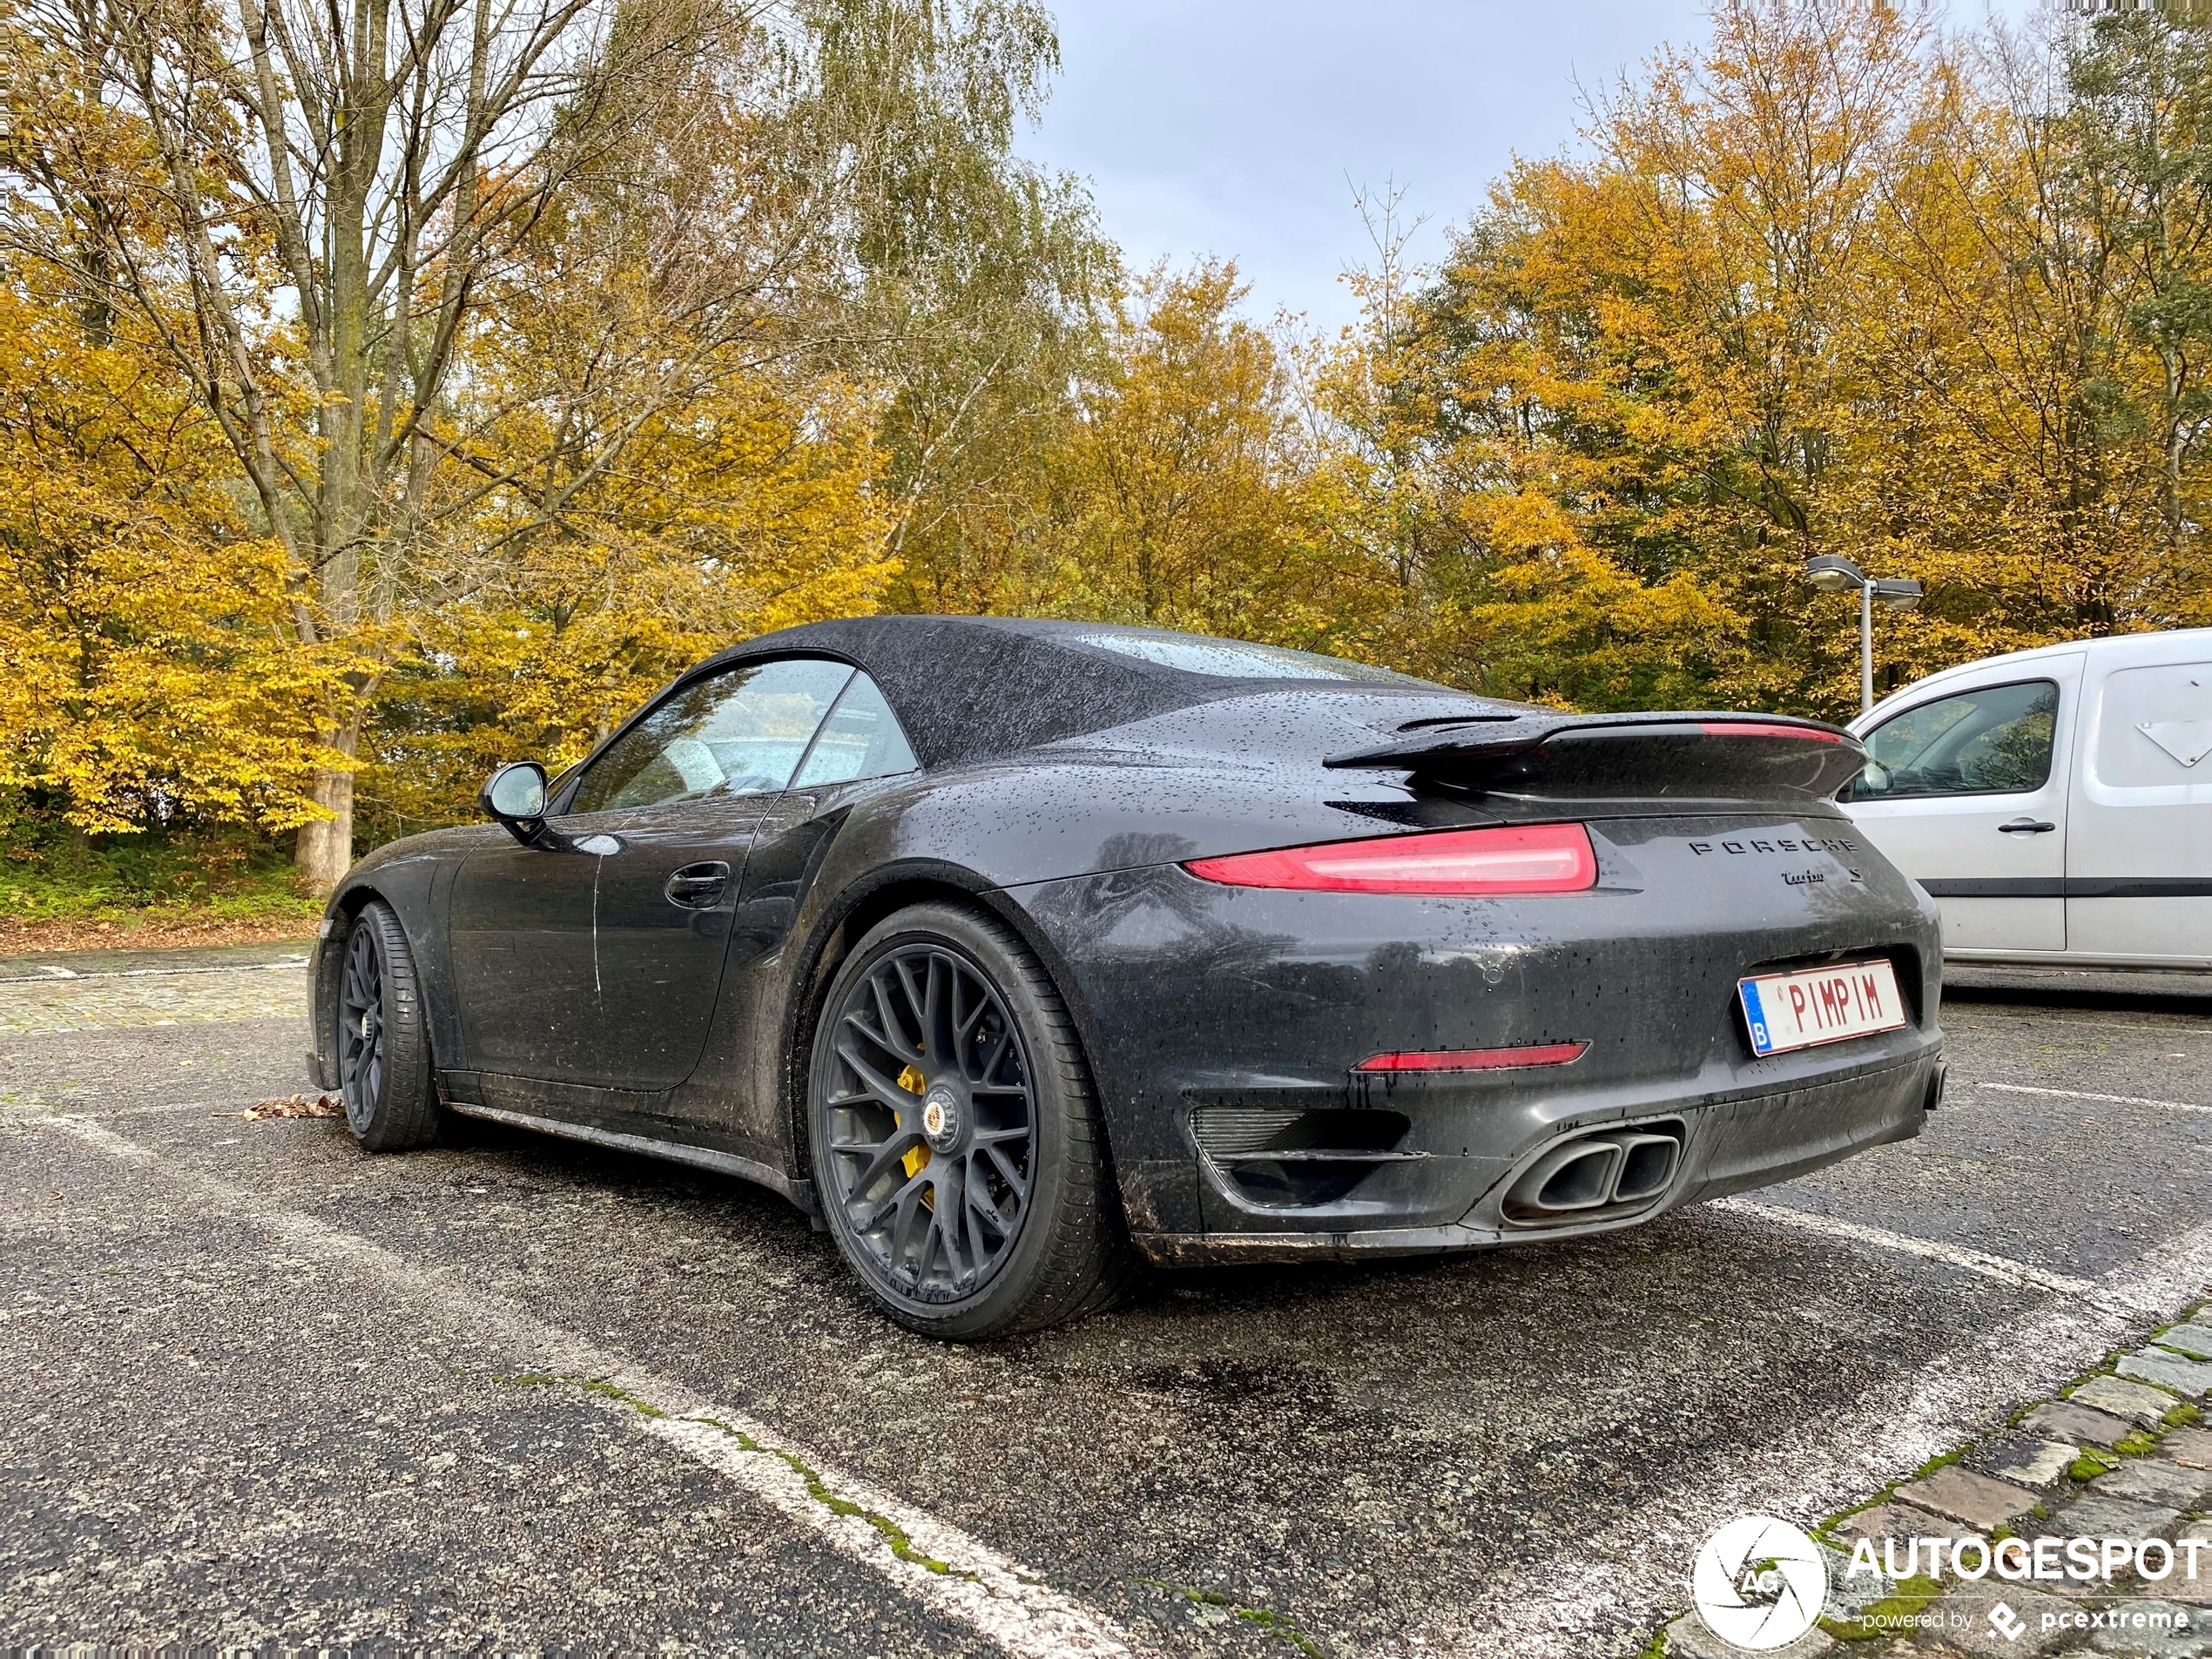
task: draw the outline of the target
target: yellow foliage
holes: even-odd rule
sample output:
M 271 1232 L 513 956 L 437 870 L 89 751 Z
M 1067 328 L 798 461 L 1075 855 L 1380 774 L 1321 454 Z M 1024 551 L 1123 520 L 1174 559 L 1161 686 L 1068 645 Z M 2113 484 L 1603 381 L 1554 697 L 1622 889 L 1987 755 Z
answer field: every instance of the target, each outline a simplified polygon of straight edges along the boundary
M 1514 163 L 1436 273 L 1406 271 L 1394 198 L 1377 206 L 1378 268 L 1352 276 L 1363 320 L 1332 343 L 1252 323 L 1231 264 L 1126 279 L 1093 234 L 1081 194 L 1008 162 L 1003 110 L 961 138 L 928 90 L 880 132 L 831 50 L 813 93 L 744 9 L 625 12 L 597 91 L 533 133 L 528 165 L 457 172 L 455 202 L 411 229 L 418 265 L 340 260 L 247 190 L 297 125 L 232 97 L 170 107 L 94 12 L 0 37 L 10 70 L 0 199 L 12 262 L 0 272 L 0 786 L 46 792 L 91 830 L 196 819 L 314 830 L 318 870 L 343 861 L 354 766 L 370 837 L 453 820 L 499 759 L 573 760 L 682 665 L 757 632 L 878 605 L 1111 617 L 1346 653 L 1494 693 L 1574 706 L 1735 705 L 1845 715 L 1857 703 L 1856 617 L 1802 581 L 1805 556 L 1831 552 L 1927 587 L 1924 609 L 1879 622 L 1889 678 L 2082 633 L 2212 621 L 2203 523 L 2212 496 L 2212 29 L 2134 11 L 2067 37 L 2067 96 L 2051 109 L 1994 35 L 1973 51 L 1898 6 L 1716 0 L 1704 46 L 1662 57 L 1600 98 L 1577 153 Z M 887 172 L 934 131 L 964 162 Z M 648 84 L 663 34 L 698 48 L 675 78 Z
M 153 354 L 92 332 L 85 317 L 17 274 L 0 286 L 0 786 L 46 791 L 62 800 L 68 819 L 87 831 L 133 831 L 178 819 L 287 829 L 313 816 L 307 786 L 322 754 L 313 736 L 312 710 L 330 671 L 314 655 L 291 648 L 283 635 L 285 563 L 281 550 L 255 534 L 229 488 L 228 455 L 206 418 L 160 374 Z
M 2135 321 L 2155 298 L 2147 281 L 2093 293 L 2064 251 L 2116 234 L 2067 195 L 2100 143 L 2093 110 L 2037 126 L 1902 9 L 1717 0 L 1710 43 L 1697 55 L 1666 54 L 1600 102 L 1582 158 L 1517 162 L 1430 290 L 1393 312 L 1373 306 L 1352 365 L 1334 371 L 1335 406 L 1363 448 L 1390 457 L 1386 512 L 1419 502 L 1419 528 L 1398 536 L 1428 672 L 1507 694 L 1622 706 L 1683 701 L 1844 714 L 1857 706 L 1856 618 L 1802 583 L 1806 556 L 1841 553 L 1876 575 L 1921 579 L 1925 607 L 1880 623 L 1892 682 L 1958 661 L 2083 634 L 2191 621 L 2209 605 L 2189 514 L 2160 503 L 2195 499 L 2200 463 L 2168 485 L 2190 426 L 2172 415 L 2181 300 L 2168 301 L 2163 334 Z M 2212 55 L 2197 47 L 2195 98 L 2212 111 Z
M 455 557 L 442 593 L 410 613 L 408 647 L 381 694 L 361 792 L 366 815 L 386 833 L 448 820 L 465 808 L 482 777 L 502 759 L 536 758 L 556 769 L 576 760 L 680 668 L 748 637 L 801 623 L 870 610 L 897 564 L 884 553 L 891 515 L 876 492 L 867 402 L 833 381 L 790 389 L 759 374 L 737 374 L 641 426 L 615 466 L 557 484 L 568 492 L 557 523 L 543 523 L 532 497 L 502 491 L 487 498 L 471 526 L 475 545 Z M 496 426 L 482 442 L 485 455 L 545 454 L 545 435 L 520 419 Z M 531 489 L 548 486 L 541 468 Z

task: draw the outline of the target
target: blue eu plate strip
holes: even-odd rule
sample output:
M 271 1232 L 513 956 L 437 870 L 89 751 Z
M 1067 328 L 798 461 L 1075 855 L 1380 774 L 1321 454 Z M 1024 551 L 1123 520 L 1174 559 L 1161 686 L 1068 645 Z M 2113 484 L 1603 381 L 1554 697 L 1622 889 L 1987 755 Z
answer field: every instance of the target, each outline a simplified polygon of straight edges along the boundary
M 1764 1014 L 1763 1005 L 1757 981 L 1748 980 L 1740 982 L 1740 991 L 1746 1015 L 1752 1042 L 1756 1053 L 1764 1055 L 1770 1052 L 1771 1042 Z

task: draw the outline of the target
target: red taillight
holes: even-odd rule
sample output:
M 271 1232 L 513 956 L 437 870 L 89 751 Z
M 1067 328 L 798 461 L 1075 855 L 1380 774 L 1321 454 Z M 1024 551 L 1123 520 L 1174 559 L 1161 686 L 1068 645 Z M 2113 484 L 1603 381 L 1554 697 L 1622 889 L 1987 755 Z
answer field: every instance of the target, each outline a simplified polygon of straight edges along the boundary
M 1402 1052 L 1378 1055 L 1361 1062 L 1355 1069 L 1364 1072 L 1417 1072 L 1498 1069 L 1563 1065 L 1578 1059 L 1587 1049 L 1588 1043 L 1574 1042 L 1541 1045 L 1466 1050 Z
M 1843 734 L 1815 728 L 1778 724 L 1710 722 L 1701 725 L 1703 733 L 1709 736 L 1759 737 L 1807 740 L 1828 744 L 1838 744 L 1844 741 Z
M 1406 834 L 1192 860 L 1184 867 L 1204 879 L 1228 885 L 1273 888 L 1442 896 L 1488 896 L 1583 891 L 1596 885 L 1596 861 L 1588 834 L 1581 824 L 1548 824 Z

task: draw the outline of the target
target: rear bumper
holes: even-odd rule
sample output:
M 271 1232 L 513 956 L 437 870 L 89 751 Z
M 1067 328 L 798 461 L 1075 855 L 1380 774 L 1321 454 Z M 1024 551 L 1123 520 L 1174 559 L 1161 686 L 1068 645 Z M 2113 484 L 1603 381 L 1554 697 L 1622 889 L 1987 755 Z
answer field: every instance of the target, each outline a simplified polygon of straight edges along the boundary
M 1069 995 L 1093 1062 L 1131 1234 L 1161 1262 L 1453 1250 L 1613 1231 L 1700 1199 L 1768 1184 L 1917 1132 L 1941 1057 L 1939 941 L 1934 906 L 1838 819 L 1811 814 L 1591 821 L 1601 881 L 1588 893 L 1481 900 L 1237 888 L 1203 881 L 1170 863 L 1005 890 Z M 1878 956 L 1892 961 L 1908 1006 L 1903 1028 L 1763 1059 L 1751 1051 L 1736 990 L 1743 974 Z M 1672 1136 L 1679 1150 L 1662 1188 L 1580 1215 L 1531 1217 L 1516 1181 L 1568 1140 L 1630 1130 Z M 1526 1046 L 1581 1047 L 1571 1063 L 1470 1072 L 1362 1071 L 1377 1054 Z
M 1794 1178 L 1875 1146 L 1917 1136 L 1939 1086 L 1943 1063 L 1939 1040 L 1916 1057 L 1857 1076 L 1776 1091 L 1684 1100 L 1656 1121 L 1651 1116 L 1580 1117 L 1515 1160 L 1495 1161 L 1498 1171 L 1461 1220 L 1432 1226 L 1353 1225 L 1332 1231 L 1138 1233 L 1136 1243 L 1157 1265 L 1426 1255 L 1586 1237 L 1642 1224 L 1682 1206 Z M 1577 1134 L 1630 1127 L 1655 1121 L 1679 1122 L 1685 1134 L 1679 1170 L 1669 1190 L 1644 1206 L 1587 1221 L 1564 1219 L 1532 1225 L 1505 1216 L 1503 1201 L 1522 1171 L 1553 1147 Z M 1451 1184 L 1463 1183 L 1473 1170 L 1436 1170 L 1428 1178 Z

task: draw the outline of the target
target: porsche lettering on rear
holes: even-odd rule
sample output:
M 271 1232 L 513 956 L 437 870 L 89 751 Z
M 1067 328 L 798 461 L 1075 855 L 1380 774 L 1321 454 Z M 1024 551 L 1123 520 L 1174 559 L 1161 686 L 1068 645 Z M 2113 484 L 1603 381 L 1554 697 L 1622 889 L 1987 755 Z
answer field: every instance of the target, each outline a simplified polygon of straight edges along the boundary
M 1713 841 L 1692 840 L 1689 844 L 1692 853 L 1699 856 L 1719 853 L 1738 856 L 1757 853 L 1857 853 L 1863 850 L 1859 841 L 1838 837 L 1773 837 Z

